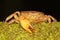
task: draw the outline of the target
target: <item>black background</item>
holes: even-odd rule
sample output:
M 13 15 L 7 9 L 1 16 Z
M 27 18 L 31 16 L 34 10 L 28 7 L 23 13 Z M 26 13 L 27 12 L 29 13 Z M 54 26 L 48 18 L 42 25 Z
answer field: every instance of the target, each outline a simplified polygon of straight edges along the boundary
M 53 0 L 54 1 L 50 0 L 44 0 L 46 1 L 42 0 L 43 1 L 35 0 L 0 0 L 0 21 L 6 20 L 5 19 L 6 17 L 12 13 L 16 11 L 23 11 L 30 10 L 41 11 L 48 15 L 52 15 L 53 16 L 59 21 L 60 21 L 60 1 L 56 0 L 57 1 Z

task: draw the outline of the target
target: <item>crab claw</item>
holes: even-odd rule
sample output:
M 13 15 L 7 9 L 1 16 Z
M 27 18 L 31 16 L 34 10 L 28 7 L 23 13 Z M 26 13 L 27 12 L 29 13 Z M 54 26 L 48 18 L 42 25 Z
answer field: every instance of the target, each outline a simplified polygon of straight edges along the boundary
M 29 29 L 33 29 L 33 28 L 31 24 L 30 25 L 30 21 L 23 17 L 20 17 L 20 21 L 21 25 L 27 32 L 32 33 L 33 30 L 32 31 Z

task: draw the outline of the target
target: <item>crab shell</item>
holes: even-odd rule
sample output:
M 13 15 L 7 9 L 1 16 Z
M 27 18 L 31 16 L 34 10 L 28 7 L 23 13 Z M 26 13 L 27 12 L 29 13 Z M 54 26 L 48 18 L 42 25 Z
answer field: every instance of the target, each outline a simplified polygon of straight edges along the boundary
M 51 20 L 53 20 L 54 22 L 57 22 L 57 20 L 55 18 L 49 15 L 45 15 L 43 12 L 38 12 L 38 11 L 22 11 L 21 13 L 20 11 L 16 11 L 16 12 L 14 12 L 14 13 L 10 15 L 6 19 L 5 22 L 6 22 L 11 19 L 11 21 L 8 22 L 8 24 L 11 24 L 11 23 L 16 22 L 16 23 L 20 23 L 22 27 L 24 28 L 26 31 L 28 31 L 29 33 L 32 33 L 33 30 L 35 29 L 32 26 L 30 23 L 32 22 L 35 22 L 38 23 L 38 22 L 44 22 L 47 21 L 48 23 L 51 23 Z M 31 28 L 32 29 L 32 31 L 29 28 Z M 12 17 L 13 19 L 11 19 Z M 14 18 L 13 17 L 14 17 Z

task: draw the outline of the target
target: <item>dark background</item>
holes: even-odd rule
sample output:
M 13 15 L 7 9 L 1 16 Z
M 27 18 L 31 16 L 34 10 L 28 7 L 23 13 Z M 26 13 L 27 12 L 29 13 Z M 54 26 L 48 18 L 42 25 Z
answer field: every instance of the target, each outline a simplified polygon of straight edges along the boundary
M 44 1 L 42 0 L 43 1 L 35 0 L 30 1 L 32 0 L 27 1 L 29 0 L 0 0 L 0 21 L 6 20 L 5 19 L 6 17 L 12 13 L 16 11 L 21 11 L 32 10 L 44 12 L 45 14 L 54 16 L 59 22 L 60 20 L 60 1 L 56 0 L 57 1 L 53 0 L 54 1 L 50 0 L 51 1 L 47 0 Z

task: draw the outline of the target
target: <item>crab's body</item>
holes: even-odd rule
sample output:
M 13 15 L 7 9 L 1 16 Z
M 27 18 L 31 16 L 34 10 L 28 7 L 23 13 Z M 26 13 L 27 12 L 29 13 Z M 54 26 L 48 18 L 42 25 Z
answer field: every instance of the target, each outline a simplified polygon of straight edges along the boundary
M 6 22 L 13 17 L 15 18 L 13 19 L 7 23 L 10 24 L 14 22 L 20 23 L 23 28 L 30 33 L 32 33 L 33 29 L 32 31 L 28 28 L 31 27 L 29 28 L 34 29 L 30 23 L 33 22 L 37 22 L 35 23 L 48 21 L 48 23 L 51 23 L 51 19 L 56 22 L 57 20 L 53 17 L 49 15 L 45 15 L 43 12 L 33 11 L 23 11 L 21 12 L 17 11 L 15 12 L 6 18 L 5 22 L 6 20 Z

